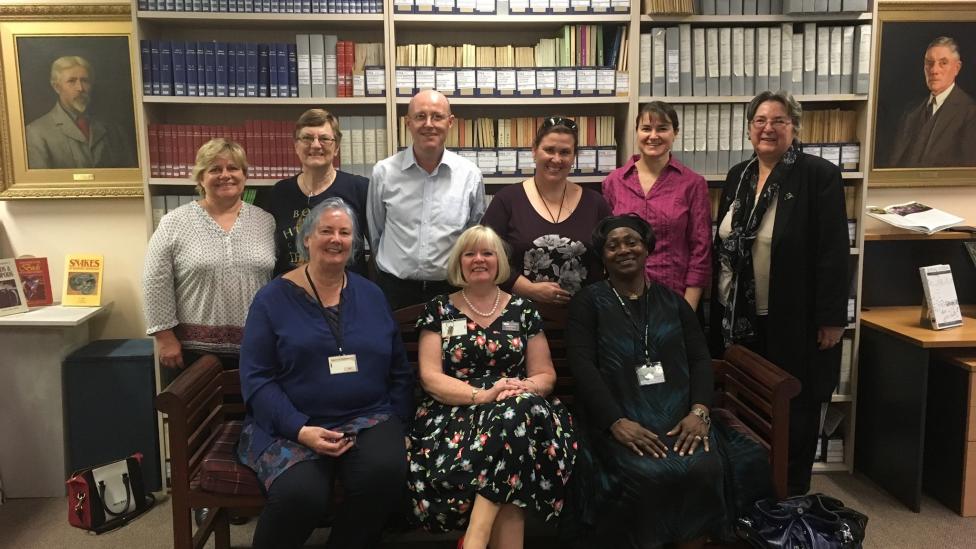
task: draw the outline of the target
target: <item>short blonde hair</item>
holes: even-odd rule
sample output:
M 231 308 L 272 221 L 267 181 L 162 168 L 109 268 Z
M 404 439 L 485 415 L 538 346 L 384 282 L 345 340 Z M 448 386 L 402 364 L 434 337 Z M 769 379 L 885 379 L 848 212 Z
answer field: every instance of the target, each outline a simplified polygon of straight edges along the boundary
M 461 267 L 461 254 L 479 244 L 484 244 L 495 252 L 498 265 L 494 283 L 499 284 L 505 281 L 509 278 L 511 270 L 504 242 L 492 228 L 481 225 L 476 225 L 469 228 L 462 233 L 452 248 L 447 265 L 447 280 L 453 286 L 463 288 L 468 285 L 464 278 Z
M 247 177 L 248 165 L 245 151 L 241 145 L 233 141 L 222 138 L 215 138 L 202 145 L 197 151 L 195 163 L 192 172 L 192 176 L 197 185 L 197 190 L 201 197 L 205 197 L 205 191 L 201 183 L 204 174 L 213 164 L 219 156 L 226 155 L 242 170 Z

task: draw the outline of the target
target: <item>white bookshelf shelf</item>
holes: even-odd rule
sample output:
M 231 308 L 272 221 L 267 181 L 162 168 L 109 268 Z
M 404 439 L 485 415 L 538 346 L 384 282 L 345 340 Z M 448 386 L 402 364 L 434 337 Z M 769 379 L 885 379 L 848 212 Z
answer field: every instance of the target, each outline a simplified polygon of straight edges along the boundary
M 824 13 L 785 15 L 781 14 L 763 15 L 644 15 L 640 16 L 640 23 L 662 23 L 723 24 L 737 26 L 754 23 L 788 23 L 823 22 L 872 21 L 872 13 L 866 12 L 864 13 Z
M 853 402 L 853 396 L 849 394 L 833 394 L 831 398 L 831 402 L 838 403 Z
M 422 27 L 427 28 L 432 24 L 450 24 L 454 28 L 460 27 L 464 28 L 486 26 L 517 25 L 521 28 L 530 27 L 555 27 L 568 24 L 629 24 L 631 20 L 630 14 L 604 14 L 596 15 L 574 14 L 546 15 L 512 15 L 508 14 L 490 15 L 466 15 L 462 14 L 452 15 L 400 14 L 393 14 L 393 21 L 400 28 Z
M 188 96 L 143 96 L 143 102 L 149 104 L 171 104 L 194 105 L 204 104 L 219 105 L 308 105 L 312 106 L 335 105 L 386 105 L 386 97 L 326 97 L 292 98 L 252 97 L 210 97 Z
M 532 176 L 530 175 L 518 175 L 516 176 L 486 176 L 483 178 L 485 185 L 504 185 L 516 183 L 520 183 Z M 606 175 L 587 175 L 585 176 L 570 176 L 569 179 L 576 183 L 601 183 L 606 177 Z
M 691 103 L 695 104 L 704 103 L 747 103 L 751 101 L 754 96 L 748 96 L 652 96 L 639 96 L 639 103 L 645 103 L 657 100 L 662 100 L 672 104 L 684 104 Z M 798 95 L 793 95 L 795 99 L 803 103 L 810 102 L 867 102 L 867 96 L 859 94 L 802 94 Z
M 716 173 L 714 174 L 701 174 L 707 181 L 725 181 L 728 173 Z M 857 172 L 842 172 L 842 179 L 847 180 L 858 180 L 863 179 L 864 173 L 859 171 Z
M 138 11 L 137 18 L 141 21 L 160 23 L 167 25 L 205 27 L 218 26 L 222 28 L 263 27 L 286 27 L 293 28 L 297 25 L 316 23 L 316 26 L 331 28 L 356 27 L 382 27 L 384 20 L 384 14 L 325 14 L 279 13 L 237 13 L 205 12 L 147 11 Z
M 463 105 L 479 105 L 484 106 L 507 105 L 559 105 L 578 104 L 584 106 L 603 104 L 628 104 L 631 100 L 626 96 L 541 96 L 531 97 L 511 96 L 509 97 L 450 97 L 449 101 L 452 106 Z M 396 97 L 396 103 L 402 105 L 409 104 L 411 97 Z
M 168 187 L 195 187 L 196 183 L 188 178 L 163 178 L 153 177 L 148 180 L 149 186 Z M 280 179 L 246 179 L 246 186 L 259 187 L 269 187 L 274 185 Z

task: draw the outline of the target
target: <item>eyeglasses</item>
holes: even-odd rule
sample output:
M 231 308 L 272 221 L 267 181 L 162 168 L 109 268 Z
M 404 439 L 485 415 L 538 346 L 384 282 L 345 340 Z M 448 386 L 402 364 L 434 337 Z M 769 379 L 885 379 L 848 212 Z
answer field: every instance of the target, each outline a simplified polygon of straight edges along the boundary
M 751 126 L 757 129 L 762 129 L 769 125 L 770 125 L 777 130 L 781 129 L 792 123 L 791 119 L 777 118 L 772 119 L 756 118 L 751 121 Z
M 428 113 L 419 112 L 408 116 L 409 118 L 418 123 L 425 123 L 428 119 L 434 123 L 440 123 L 446 121 L 451 115 L 437 112 L 428 114 Z
M 306 146 L 312 146 L 315 142 L 319 142 L 324 146 L 330 145 L 335 143 L 336 139 L 334 137 L 322 135 L 323 136 L 307 135 L 301 135 L 298 139 Z
M 546 118 L 542 125 L 543 130 L 554 126 L 563 126 L 576 133 L 578 127 L 575 121 L 571 119 L 562 117 L 553 117 Z

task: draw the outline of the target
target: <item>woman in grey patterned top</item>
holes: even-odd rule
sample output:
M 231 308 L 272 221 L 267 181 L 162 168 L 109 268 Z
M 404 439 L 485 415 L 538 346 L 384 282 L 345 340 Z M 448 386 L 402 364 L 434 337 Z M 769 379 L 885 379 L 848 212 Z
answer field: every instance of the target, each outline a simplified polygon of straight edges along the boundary
M 149 242 L 144 269 L 144 310 L 148 335 L 155 337 L 160 364 L 166 368 L 183 369 L 204 352 L 219 355 L 226 369 L 236 369 L 241 337 L 248 309 L 255 294 L 270 278 L 275 261 L 274 220 L 270 214 L 242 201 L 247 169 L 246 154 L 239 144 L 218 137 L 203 145 L 197 153 L 193 174 L 201 199 L 182 206 L 164 216 Z

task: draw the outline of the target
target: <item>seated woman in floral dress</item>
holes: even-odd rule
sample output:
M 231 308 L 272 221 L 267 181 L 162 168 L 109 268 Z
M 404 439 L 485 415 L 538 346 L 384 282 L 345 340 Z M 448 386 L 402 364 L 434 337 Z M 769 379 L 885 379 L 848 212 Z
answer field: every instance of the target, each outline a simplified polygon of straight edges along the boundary
M 531 302 L 502 291 L 497 284 L 508 277 L 509 265 L 500 238 L 492 229 L 478 225 L 465 231 L 453 248 L 448 265 L 448 281 L 462 290 L 434 298 L 418 321 L 420 382 L 426 394 L 418 408 L 410 436 L 408 483 L 414 515 L 426 529 L 439 532 L 467 528 L 457 547 L 481 549 L 491 543 L 492 548 L 517 549 L 523 547 L 524 509 L 532 510 L 547 520 L 558 516 L 576 451 L 570 415 L 560 402 L 547 400 L 556 379 L 540 315 Z

